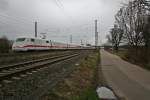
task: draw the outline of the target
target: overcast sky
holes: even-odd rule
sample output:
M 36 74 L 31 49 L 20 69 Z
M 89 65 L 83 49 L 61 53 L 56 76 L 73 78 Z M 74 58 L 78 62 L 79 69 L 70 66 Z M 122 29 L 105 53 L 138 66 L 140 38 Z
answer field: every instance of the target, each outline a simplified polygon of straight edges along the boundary
M 122 3 L 124 3 L 128 0 L 0 0 L 0 36 L 6 36 L 10 39 L 15 39 L 16 37 L 25 36 L 34 36 L 34 22 L 37 21 L 38 23 L 38 34 L 40 38 L 40 33 L 47 33 L 47 39 L 64 42 L 69 42 L 69 38 L 71 34 L 73 37 L 73 42 L 76 43 L 80 43 L 81 39 L 85 42 L 92 43 L 94 43 L 94 20 L 97 19 L 98 21 L 99 42 L 103 43 L 107 40 L 105 38 L 109 31 L 112 26 L 113 28 L 114 20 L 114 16 L 122 5 Z

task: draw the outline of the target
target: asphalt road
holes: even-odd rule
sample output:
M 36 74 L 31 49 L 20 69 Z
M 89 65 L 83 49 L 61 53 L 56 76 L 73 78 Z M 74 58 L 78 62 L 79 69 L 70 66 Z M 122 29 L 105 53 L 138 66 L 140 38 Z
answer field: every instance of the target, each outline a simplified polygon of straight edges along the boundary
M 124 100 L 150 100 L 150 71 L 148 71 L 144 69 L 140 68 L 140 67 L 133 64 L 131 64 L 123 60 L 117 56 L 109 53 L 103 50 L 101 50 L 101 59 L 102 71 L 106 81 L 110 87 L 112 87 L 117 94 L 121 97 L 125 97 L 126 99 Z

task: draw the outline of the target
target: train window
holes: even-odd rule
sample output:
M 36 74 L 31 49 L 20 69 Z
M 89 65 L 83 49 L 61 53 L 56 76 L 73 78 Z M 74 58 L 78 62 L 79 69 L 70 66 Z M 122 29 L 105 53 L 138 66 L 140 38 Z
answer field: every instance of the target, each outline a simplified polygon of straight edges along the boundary
M 26 41 L 25 40 L 25 38 L 19 38 L 15 41 L 18 42 Z
M 49 43 L 49 41 L 46 41 L 46 43 Z
M 36 40 L 32 39 L 31 38 L 31 42 L 34 42 Z

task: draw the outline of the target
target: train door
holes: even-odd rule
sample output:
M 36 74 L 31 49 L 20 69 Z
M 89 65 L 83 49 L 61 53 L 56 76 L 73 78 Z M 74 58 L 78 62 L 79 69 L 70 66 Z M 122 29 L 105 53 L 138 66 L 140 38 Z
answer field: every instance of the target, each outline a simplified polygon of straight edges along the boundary
M 35 40 L 36 39 L 31 38 L 30 41 L 31 41 L 30 44 L 30 50 L 35 50 L 36 49 Z
M 53 46 L 51 39 L 50 42 L 50 48 L 54 47 Z
M 34 44 L 35 45 L 34 48 L 35 50 L 39 50 L 40 42 L 40 40 L 39 39 L 35 39 Z
M 50 49 L 49 48 L 50 43 L 47 39 L 46 41 L 46 50 Z

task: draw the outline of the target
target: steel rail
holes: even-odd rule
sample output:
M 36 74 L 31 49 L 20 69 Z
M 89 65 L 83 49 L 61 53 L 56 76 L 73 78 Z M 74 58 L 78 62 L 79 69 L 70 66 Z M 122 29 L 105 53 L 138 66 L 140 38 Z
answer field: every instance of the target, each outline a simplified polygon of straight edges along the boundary
M 56 57 L 52 59 L 49 61 L 46 60 L 46 61 L 39 64 L 30 65 L 30 66 L 23 67 L 10 71 L 6 71 L 5 73 L 1 73 L 0 76 L 0 81 L 5 80 L 3 79 L 8 79 L 14 76 L 17 76 L 21 74 L 26 74 L 27 72 L 31 72 L 36 70 L 42 68 L 46 67 L 46 65 L 50 65 L 58 62 L 63 61 L 67 59 L 72 58 L 79 55 L 80 54 L 74 54 L 72 55 L 68 55 Z
M 28 61 L 21 63 L 17 63 L 12 65 L 8 65 L 6 66 L 0 67 L 0 72 L 2 72 L 4 70 L 9 70 L 9 69 L 22 67 L 28 65 L 40 62 L 47 60 L 49 60 L 57 58 L 64 56 L 69 55 L 73 54 L 72 53 L 68 54 L 65 55 L 65 53 L 60 55 L 50 57 L 48 58 L 39 59 L 30 61 Z

